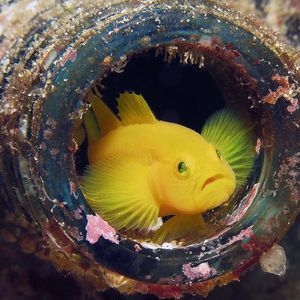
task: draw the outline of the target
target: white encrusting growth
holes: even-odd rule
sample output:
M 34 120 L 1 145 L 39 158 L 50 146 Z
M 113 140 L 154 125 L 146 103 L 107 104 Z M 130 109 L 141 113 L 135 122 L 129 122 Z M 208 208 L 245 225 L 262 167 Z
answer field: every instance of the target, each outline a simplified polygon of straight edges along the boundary
M 271 273 L 276 275 L 281 276 L 285 275 L 286 271 L 286 257 L 285 252 L 283 247 L 277 244 L 275 244 L 275 245 L 260 257 L 260 263 L 261 267 L 264 272 Z

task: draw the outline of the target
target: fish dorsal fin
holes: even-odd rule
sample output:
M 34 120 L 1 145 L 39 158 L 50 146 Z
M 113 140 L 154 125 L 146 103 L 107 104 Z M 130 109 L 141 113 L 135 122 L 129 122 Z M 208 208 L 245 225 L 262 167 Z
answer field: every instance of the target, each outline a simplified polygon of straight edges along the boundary
M 221 152 L 222 157 L 226 160 L 233 170 L 235 174 L 238 187 L 244 184 L 252 171 L 254 165 L 255 155 L 254 136 L 253 129 L 254 125 L 242 117 L 236 112 L 230 109 L 223 109 L 213 114 L 206 122 L 202 130 L 201 134 L 207 141 L 215 146 L 217 150 Z
M 90 104 L 91 104 L 91 108 L 100 129 L 100 137 L 103 136 L 112 130 L 113 130 L 121 126 L 121 122 L 120 121 L 110 109 L 103 101 L 100 96 L 101 95 L 95 95 L 94 93 L 90 92 L 87 98 Z
M 144 98 L 140 95 L 134 93 L 130 93 L 126 92 L 120 95 L 118 99 L 118 105 L 119 115 L 121 119 L 122 124 L 125 125 L 137 124 L 152 123 L 156 122 L 157 120 Z
M 132 230 L 136 229 L 143 230 L 155 225 L 158 219 L 159 208 L 154 199 L 151 192 L 147 174 L 148 171 L 146 166 L 134 159 L 120 154 L 100 161 L 93 165 L 90 165 L 86 173 L 82 178 L 81 187 L 86 198 L 92 209 L 118 230 L 122 229 Z

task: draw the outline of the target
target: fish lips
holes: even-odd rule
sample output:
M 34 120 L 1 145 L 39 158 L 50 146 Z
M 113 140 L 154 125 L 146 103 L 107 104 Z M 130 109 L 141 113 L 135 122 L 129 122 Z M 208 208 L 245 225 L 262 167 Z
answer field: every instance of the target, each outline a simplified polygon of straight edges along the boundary
M 227 177 L 222 174 L 217 174 L 207 178 L 207 179 L 201 182 L 197 185 L 196 192 L 196 199 L 199 209 L 203 212 L 214 208 L 220 205 L 228 200 L 233 193 L 235 189 L 236 184 L 234 179 Z

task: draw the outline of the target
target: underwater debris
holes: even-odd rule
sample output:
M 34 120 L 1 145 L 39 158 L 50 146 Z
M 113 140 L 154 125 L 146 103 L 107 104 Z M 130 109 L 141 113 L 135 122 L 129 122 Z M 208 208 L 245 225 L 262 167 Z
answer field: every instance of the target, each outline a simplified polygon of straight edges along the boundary
M 182 269 L 184 274 L 191 280 L 193 280 L 197 278 L 205 279 L 213 276 L 217 273 L 215 269 L 210 267 L 208 263 L 206 262 L 204 263 L 202 263 L 195 267 L 191 267 L 191 264 L 187 264 L 183 265 Z
M 251 226 L 246 229 L 241 231 L 238 235 L 233 237 L 230 241 L 229 243 L 232 244 L 238 241 L 243 241 L 249 239 L 253 236 L 253 232 L 252 227 L 254 226 Z
M 264 272 L 271 273 L 280 276 L 284 276 L 286 272 L 286 257 L 284 249 L 281 245 L 275 244 L 271 248 L 260 257 L 260 263 L 261 267 Z
M 281 76 L 278 74 L 276 74 L 272 76 L 272 80 L 280 85 L 278 87 L 274 92 L 270 91 L 269 94 L 263 97 L 262 101 L 274 105 L 280 98 L 284 98 L 286 100 L 290 102 L 290 104 L 287 108 L 288 112 L 293 112 L 297 110 L 299 107 L 298 103 L 298 99 L 294 98 L 299 94 L 299 89 L 296 88 L 295 84 L 290 84 L 289 81 L 289 76 Z

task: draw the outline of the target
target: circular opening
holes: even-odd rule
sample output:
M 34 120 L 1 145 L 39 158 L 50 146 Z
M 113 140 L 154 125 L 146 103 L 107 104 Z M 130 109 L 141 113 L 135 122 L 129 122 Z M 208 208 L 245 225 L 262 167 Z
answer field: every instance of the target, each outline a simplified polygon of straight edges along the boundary
M 250 135 L 253 151 L 255 147 L 255 131 L 260 132 L 254 121 L 261 112 L 249 109 L 258 96 L 256 81 L 251 78 L 241 64 L 237 63 L 236 59 L 240 54 L 229 47 L 224 47 L 220 41 L 214 41 L 212 46 L 181 42 L 170 45 L 163 45 L 133 53 L 128 55 L 126 61 L 122 61 L 106 67 L 106 71 L 93 83 L 90 89 L 94 94 L 101 95 L 101 101 L 105 102 L 114 114 L 118 116 L 117 99 L 123 92 L 131 92 L 142 95 L 158 120 L 179 124 L 200 133 L 207 119 L 215 113 L 225 108 L 233 109 L 235 113 L 244 119 L 249 119 L 252 134 Z M 234 214 L 239 205 L 245 198 L 251 187 L 257 180 L 260 174 L 263 155 L 261 151 L 260 159 L 253 163 L 252 171 L 243 185 L 238 187 L 228 201 L 212 210 L 205 211 L 203 215 L 207 225 L 201 234 L 188 234 L 179 238 L 163 240 L 165 242 L 171 242 L 175 245 L 186 245 L 208 239 L 224 229 L 228 224 L 224 220 L 226 216 Z M 77 175 L 82 176 L 88 167 L 88 161 L 87 150 L 89 146 L 87 135 L 75 155 Z M 119 232 L 128 238 L 150 242 L 157 228 L 149 231 L 130 230 L 123 229 Z M 159 218 L 160 226 L 174 215 L 169 215 Z M 233 72 L 235 76 L 227 76 Z M 186 220 L 191 215 L 185 215 Z M 162 147 L 158 142 L 157 147 Z

